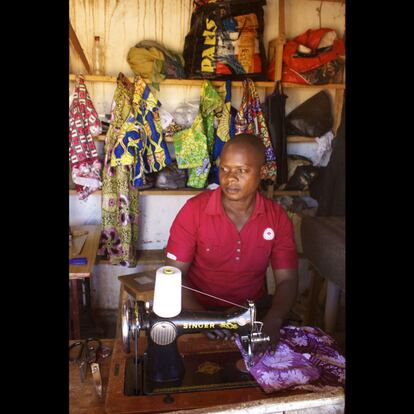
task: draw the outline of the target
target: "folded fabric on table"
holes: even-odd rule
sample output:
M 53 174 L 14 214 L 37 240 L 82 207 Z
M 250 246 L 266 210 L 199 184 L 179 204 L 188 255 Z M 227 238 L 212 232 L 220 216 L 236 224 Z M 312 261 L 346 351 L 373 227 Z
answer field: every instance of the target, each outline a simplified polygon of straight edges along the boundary
M 280 332 L 280 340 L 277 346 L 275 354 L 271 355 L 267 352 L 261 357 L 256 357 L 252 368 L 247 367 L 247 355 L 238 337 L 235 341 L 242 355 L 248 370 L 262 388 L 267 393 L 289 388 L 299 388 L 308 384 L 317 388 L 326 386 L 343 387 L 345 383 L 345 358 L 340 354 L 334 339 L 318 328 L 310 327 L 304 327 L 284 326 Z

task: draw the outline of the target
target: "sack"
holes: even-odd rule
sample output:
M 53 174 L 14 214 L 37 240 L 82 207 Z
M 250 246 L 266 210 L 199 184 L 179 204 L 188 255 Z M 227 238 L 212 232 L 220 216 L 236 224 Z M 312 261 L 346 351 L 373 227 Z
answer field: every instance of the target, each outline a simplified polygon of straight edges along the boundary
M 314 30 L 310 29 L 306 32 L 287 42 L 283 50 L 282 81 L 301 84 L 315 84 L 342 83 L 343 79 L 343 75 L 345 48 L 343 39 L 338 39 L 335 31 L 328 28 L 322 28 Z
M 305 191 L 309 190 L 309 187 L 314 180 L 318 174 L 318 167 L 311 165 L 303 165 L 297 167 L 293 175 L 289 181 L 284 189 L 288 191 L 290 190 Z
M 333 125 L 333 117 L 331 111 L 331 106 L 330 97 L 327 92 L 321 91 L 314 95 L 290 112 L 286 118 L 286 127 L 288 135 L 297 135 L 309 137 L 320 137 L 332 129 Z
M 228 0 L 211 3 L 201 4 L 192 12 L 190 30 L 186 36 L 183 53 L 186 73 L 189 78 L 207 78 L 241 80 L 248 76 L 254 80 L 265 80 L 267 69 L 266 56 L 263 42 L 264 20 L 262 6 L 266 4 L 265 0 Z
M 288 156 L 288 175 L 287 179 L 288 181 L 292 178 L 294 174 L 296 169 L 300 166 L 304 166 L 313 165 L 311 160 L 306 157 L 300 155 L 292 154 Z
M 165 189 L 175 189 L 182 188 L 186 187 L 187 177 L 187 169 L 179 169 L 176 162 L 173 162 L 157 173 L 157 175 L 155 183 L 155 187 Z
M 185 78 L 184 65 L 184 61 L 182 56 L 167 49 L 157 42 L 148 40 L 143 40 L 130 49 L 127 56 L 127 60 L 134 74 L 150 80 L 153 86 L 159 89 L 159 82 L 166 78 Z

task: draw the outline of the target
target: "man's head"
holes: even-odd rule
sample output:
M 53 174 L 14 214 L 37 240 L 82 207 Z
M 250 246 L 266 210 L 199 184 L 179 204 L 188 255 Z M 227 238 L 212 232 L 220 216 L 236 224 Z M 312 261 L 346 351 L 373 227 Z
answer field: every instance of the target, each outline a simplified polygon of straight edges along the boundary
M 243 200 L 256 192 L 260 184 L 260 180 L 265 177 L 263 169 L 265 162 L 265 147 L 261 140 L 254 135 L 240 134 L 225 143 L 220 158 L 219 174 L 220 184 L 224 196 L 233 201 Z

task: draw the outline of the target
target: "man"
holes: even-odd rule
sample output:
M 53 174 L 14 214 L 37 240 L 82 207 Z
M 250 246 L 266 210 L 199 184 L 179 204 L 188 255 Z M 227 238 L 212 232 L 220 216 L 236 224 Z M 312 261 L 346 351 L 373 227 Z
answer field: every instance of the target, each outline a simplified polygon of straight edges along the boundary
M 219 171 L 220 187 L 215 190 L 208 190 L 188 200 L 177 215 L 170 229 L 170 235 L 166 250 L 167 254 L 166 265 L 175 266 L 182 271 L 184 285 L 203 292 L 211 296 L 206 296 L 186 289 L 182 291 L 182 308 L 196 310 L 206 309 L 224 310 L 230 307 L 229 303 L 244 305 L 247 299 L 252 299 L 256 304 L 259 312 L 267 296 L 265 290 L 266 270 L 270 261 L 272 266 L 276 287 L 270 306 L 263 320 L 263 331 L 271 338 L 271 353 L 275 350 L 279 337 L 279 331 L 296 298 L 298 278 L 297 273 L 298 262 L 293 233 L 293 225 L 283 208 L 275 202 L 264 197 L 258 191 L 261 180 L 264 176 L 265 148 L 260 139 L 253 135 L 241 134 L 226 142 L 221 153 Z M 224 336 L 223 332 L 215 332 L 219 336 Z

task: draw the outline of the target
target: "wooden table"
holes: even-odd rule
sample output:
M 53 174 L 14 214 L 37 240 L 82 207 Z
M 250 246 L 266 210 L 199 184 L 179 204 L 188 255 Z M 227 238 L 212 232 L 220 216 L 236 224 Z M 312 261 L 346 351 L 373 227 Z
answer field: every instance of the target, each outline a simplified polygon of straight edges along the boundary
M 164 399 L 166 395 L 132 396 L 124 396 L 125 360 L 134 354 L 124 354 L 121 337 L 114 340 L 108 384 L 106 388 L 105 409 L 107 414 L 159 413 L 166 412 L 178 414 L 191 413 L 204 414 L 233 412 L 233 414 L 260 413 L 295 414 L 339 414 L 344 413 L 344 390 L 339 387 L 326 387 L 318 391 L 296 390 L 284 390 L 270 394 L 266 394 L 258 387 L 226 389 L 211 391 L 176 393 L 171 394 L 173 401 L 167 404 Z M 178 340 L 179 349 L 180 353 L 201 353 L 214 351 L 236 349 L 234 344 L 230 341 L 216 341 L 208 340 L 203 334 L 181 335 Z M 146 348 L 146 338 L 139 337 L 139 354 Z
M 69 363 L 69 413 L 84 414 L 104 414 L 105 410 L 104 405 L 105 401 L 105 397 L 108 381 L 109 372 L 111 357 L 109 357 L 99 362 L 103 386 L 103 392 L 102 397 L 98 396 L 95 390 L 92 375 L 90 369 L 87 370 L 86 378 L 84 383 L 81 383 L 79 369 L 77 365 L 73 363 Z M 102 344 L 113 349 L 114 339 L 101 339 Z M 74 342 L 75 341 L 69 341 L 69 345 Z
M 69 265 L 69 278 L 71 285 L 71 310 L 72 332 L 71 338 L 80 338 L 79 304 L 78 289 L 78 280 L 91 277 L 99 243 L 101 231 L 101 225 L 85 225 L 81 226 L 71 226 L 72 230 L 81 231 L 88 231 L 87 239 L 81 251 L 76 257 L 87 257 L 87 265 Z

